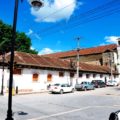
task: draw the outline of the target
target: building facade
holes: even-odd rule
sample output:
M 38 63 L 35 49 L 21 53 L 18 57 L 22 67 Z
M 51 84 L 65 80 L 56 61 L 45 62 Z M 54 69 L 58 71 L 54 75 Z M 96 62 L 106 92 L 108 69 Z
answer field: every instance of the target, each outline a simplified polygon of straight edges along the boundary
M 43 56 L 35 55 L 27 53 L 19 52 L 15 51 L 15 55 L 13 75 L 13 88 L 16 94 L 36 92 L 40 92 L 46 90 L 49 85 L 56 83 L 66 83 L 70 84 L 74 86 L 76 83 L 77 75 L 76 68 L 75 55 L 73 56 L 71 52 L 72 57 L 71 55 L 67 56 L 61 59 L 62 58 L 58 58 L 51 56 Z M 120 54 L 118 54 L 119 49 L 120 48 L 115 46 L 117 45 L 112 45 L 112 47 L 113 51 L 111 51 L 111 45 L 109 46 L 110 48 L 108 49 L 104 49 L 102 53 L 99 52 L 95 53 L 83 55 L 82 55 L 79 60 L 83 62 L 79 62 L 79 75 L 78 82 L 80 83 L 83 81 L 87 81 L 98 80 L 102 80 L 106 82 L 111 79 L 111 75 L 112 75 L 112 79 L 116 79 L 119 83 L 119 70 L 118 59 Z M 4 63 L 3 63 L 3 59 L 1 55 L 0 62 L 0 90 L 2 89 L 2 85 L 3 85 L 4 91 L 6 94 L 8 92 L 9 76 L 9 63 L 10 53 L 6 54 L 5 57 Z M 112 52 L 112 60 L 111 58 L 110 60 L 111 56 L 110 56 Z M 4 69 L 3 71 L 3 66 L 4 64 Z

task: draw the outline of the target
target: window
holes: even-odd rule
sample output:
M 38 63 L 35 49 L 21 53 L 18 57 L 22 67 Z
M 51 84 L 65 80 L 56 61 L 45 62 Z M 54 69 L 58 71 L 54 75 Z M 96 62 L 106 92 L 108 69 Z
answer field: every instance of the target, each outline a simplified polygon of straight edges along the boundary
M 33 76 L 32 80 L 35 82 L 38 81 L 38 76 L 40 76 L 36 73 L 34 73 Z
M 64 77 L 64 72 L 59 72 L 59 77 Z
M 113 75 L 115 79 L 116 77 L 117 79 L 117 75 Z
M 50 82 L 52 81 L 52 74 L 48 74 L 47 77 L 47 81 Z
M 21 75 L 21 69 L 16 68 L 13 70 L 13 74 L 16 74 Z
M 96 74 L 93 74 L 93 78 L 97 77 L 96 76 Z
M 79 77 L 82 77 L 83 74 L 81 73 L 79 73 Z
M 70 74 L 70 77 L 74 77 L 74 73 L 72 71 Z
M 104 75 L 100 74 L 100 78 L 104 77 L 102 76 Z
M 86 78 L 90 78 L 90 74 L 86 74 Z

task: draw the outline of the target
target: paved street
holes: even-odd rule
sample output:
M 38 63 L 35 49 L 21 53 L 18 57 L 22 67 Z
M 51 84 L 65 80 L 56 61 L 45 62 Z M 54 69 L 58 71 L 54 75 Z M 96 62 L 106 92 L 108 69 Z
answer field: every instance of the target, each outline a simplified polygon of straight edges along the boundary
M 73 93 L 69 93 L 61 95 L 59 94 L 42 93 L 38 94 L 20 95 L 13 96 L 13 108 L 14 120 L 108 120 L 109 114 L 112 112 L 120 109 L 120 86 L 118 87 L 114 87 L 100 88 L 96 89 L 93 91 L 77 91 Z M 0 96 L 0 104 L 1 102 L 0 109 L 0 120 L 5 120 L 6 116 L 7 106 L 7 96 Z

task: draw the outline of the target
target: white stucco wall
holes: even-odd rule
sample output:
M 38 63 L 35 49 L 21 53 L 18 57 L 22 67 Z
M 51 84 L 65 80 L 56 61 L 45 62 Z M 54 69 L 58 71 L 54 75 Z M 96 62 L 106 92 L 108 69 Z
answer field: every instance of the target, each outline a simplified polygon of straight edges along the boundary
M 120 46 L 118 46 L 117 49 L 118 54 L 117 63 L 117 69 L 119 73 L 119 82 L 120 80 Z
M 76 73 L 73 78 L 70 78 L 70 73 L 68 71 L 64 71 L 64 77 L 59 77 L 59 72 L 61 71 L 46 70 L 34 69 L 30 69 L 24 68 L 23 70 L 22 68 L 22 72 L 21 75 L 14 75 L 14 88 L 18 87 L 19 93 L 26 92 L 40 92 L 41 90 L 45 90 L 47 89 L 47 85 L 57 83 L 68 83 L 70 84 L 72 79 L 72 85 L 74 86 L 76 82 Z M 103 74 L 103 76 L 104 77 L 100 78 L 100 74 L 96 74 L 96 76 L 97 77 L 93 78 L 93 73 L 89 73 L 90 75 L 90 77 L 88 78 L 86 78 L 86 74 L 89 74 L 84 72 L 82 76 L 82 77 L 79 78 L 78 81 L 80 83 L 83 81 L 87 81 L 91 82 L 93 80 L 101 80 L 105 81 L 105 76 L 107 80 L 107 81 L 111 79 L 110 78 L 108 74 Z M 4 74 L 4 85 L 7 92 L 8 88 L 9 72 L 10 71 L 5 69 Z M 39 76 L 38 81 L 34 82 L 32 79 L 32 75 L 35 73 L 39 74 Z M 47 82 L 47 75 L 50 74 L 52 75 L 52 80 L 51 82 Z M 0 91 L 1 89 L 2 73 L 2 69 L 0 69 Z M 116 79 L 118 79 L 117 77 Z

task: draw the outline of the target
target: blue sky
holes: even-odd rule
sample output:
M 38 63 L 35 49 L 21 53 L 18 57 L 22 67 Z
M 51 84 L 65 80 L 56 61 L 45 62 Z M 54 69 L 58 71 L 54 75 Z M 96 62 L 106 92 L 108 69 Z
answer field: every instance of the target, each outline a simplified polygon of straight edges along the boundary
M 32 48 L 38 50 L 40 55 L 41 54 L 53 52 L 56 52 L 72 50 L 77 48 L 77 43 L 76 38 L 80 36 L 80 48 L 85 48 L 114 43 L 116 43 L 116 39 L 120 36 L 120 0 L 93 0 L 80 0 L 44 0 L 44 6 L 41 8 L 37 10 L 33 8 L 29 5 L 29 0 L 23 0 L 23 3 L 19 2 L 18 20 L 17 23 L 17 30 L 21 32 L 24 32 L 31 38 L 32 42 Z M 10 0 L 12 1 L 10 2 L 7 0 L 0 0 L 0 19 L 5 23 L 13 25 L 12 24 L 13 20 L 13 16 L 14 0 Z M 98 7 L 101 6 L 103 7 Z

